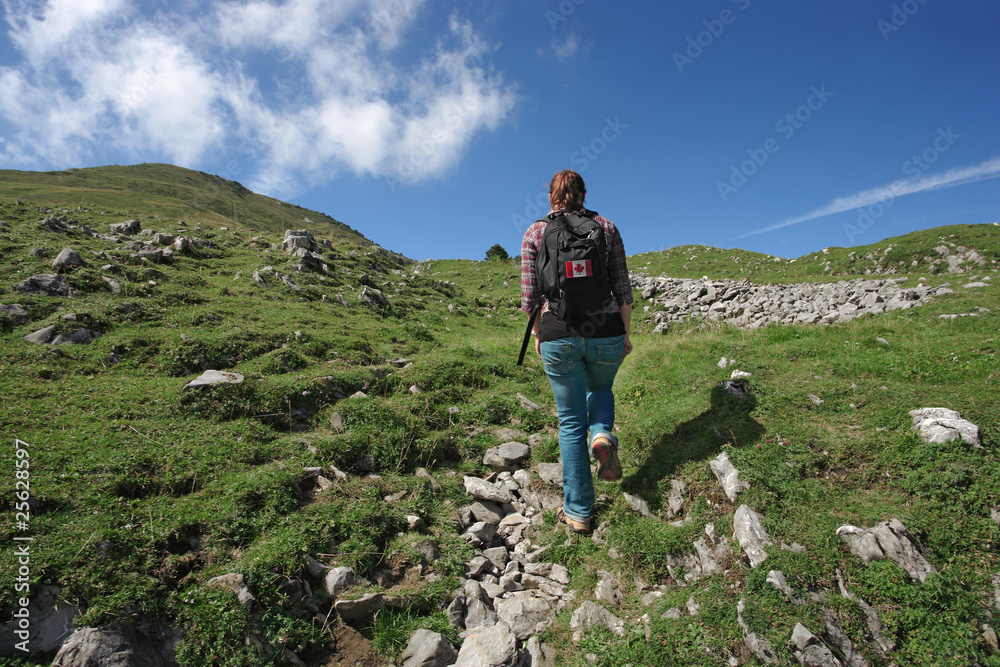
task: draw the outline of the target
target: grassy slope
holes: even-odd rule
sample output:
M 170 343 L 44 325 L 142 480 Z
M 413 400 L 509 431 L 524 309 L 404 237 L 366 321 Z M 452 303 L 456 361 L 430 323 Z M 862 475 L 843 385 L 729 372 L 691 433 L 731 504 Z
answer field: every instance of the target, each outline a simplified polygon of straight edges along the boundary
M 154 215 L 165 220 L 175 219 L 217 227 L 236 225 L 249 230 L 282 232 L 286 229 L 308 228 L 319 238 L 366 241 L 361 234 L 329 216 L 252 192 L 236 182 L 212 175 L 165 164 L 141 164 L 130 166 L 109 166 L 53 172 L 29 172 L 0 170 L 0 197 L 44 203 L 53 207 L 79 207 L 124 211 L 126 215 Z
M 430 569 L 446 577 L 439 584 L 386 583 L 384 588 L 411 595 L 411 611 L 385 614 L 366 634 L 391 660 L 413 626 L 445 627 L 441 605 L 470 554 L 453 529 L 463 473 L 480 472 L 479 458 L 500 425 L 532 432 L 554 425 L 551 395 L 536 359 L 513 365 L 524 321 L 517 304 L 517 267 L 509 264 L 440 260 L 414 268 L 345 241 L 324 255 L 334 272 L 327 278 L 292 273 L 286 255 L 251 241 L 252 232 L 201 230 L 192 235 L 212 242 L 166 266 L 146 267 L 114 255 L 105 241 L 39 232 L 37 210 L 1 200 L 1 302 L 28 306 L 33 322 L 4 326 L 0 380 L 4 433 L 31 442 L 35 584 L 59 583 L 68 599 L 89 608 L 84 623 L 105 624 L 142 612 L 190 628 L 180 651 L 185 664 L 256 664 L 263 659 L 243 641 L 253 622 L 228 594 L 200 588 L 211 576 L 242 571 L 261 604 L 265 640 L 297 651 L 309 664 L 324 664 L 332 642 L 299 606 L 281 605 L 288 577 L 302 577 L 307 553 L 369 575 L 387 567 L 396 574 L 418 561 L 414 543 L 430 536 L 447 555 Z M 747 598 L 746 621 L 788 661 L 791 626 L 801 620 L 816 634 L 824 627 L 815 602 L 795 608 L 763 581 L 769 569 L 783 569 L 793 589 L 823 589 L 853 638 L 863 635 L 858 608 L 835 595 L 837 567 L 853 591 L 875 606 L 899 646 L 891 658 L 902 664 L 1000 664 L 978 633 L 991 597 L 989 577 L 1000 569 L 989 508 L 1000 504 L 1000 401 L 993 390 L 1000 297 L 997 286 L 947 295 L 922 308 L 826 327 L 769 327 L 752 333 L 723 328 L 657 337 L 639 335 L 617 385 L 625 480 L 599 486 L 609 496 L 598 517 L 614 526 L 604 548 L 547 527 L 535 538 L 571 568 L 579 600 L 592 596 L 597 569 L 615 570 L 626 584 L 625 619 L 651 616 L 651 640 L 639 628 L 622 639 L 595 631 L 577 648 L 569 641 L 569 609 L 542 639 L 561 647 L 558 664 L 585 664 L 584 653 L 597 653 L 600 664 L 724 664 L 701 649 L 733 653 L 752 665 L 735 620 L 736 601 Z M 706 464 L 724 448 L 753 487 L 739 499 L 760 512 L 773 539 L 807 546 L 802 556 L 774 548 L 767 562 L 753 571 L 734 551 L 723 574 L 668 592 L 654 607 L 642 608 L 632 575 L 667 583 L 667 555 L 686 552 L 708 522 L 728 536 L 733 506 L 721 493 Z M 919 586 L 885 561 L 866 566 L 848 554 L 833 533 L 844 522 L 867 527 L 896 516 L 921 537 L 940 575 Z M 922 444 L 911 434 L 907 410 L 933 405 L 952 407 L 982 428 L 985 450 Z M 72 299 L 29 297 L 12 292 L 13 285 L 32 273 L 45 273 L 54 254 L 69 244 L 90 263 L 69 277 L 82 292 Z M 20 338 L 69 312 L 107 332 L 90 346 L 50 348 Z M 671 478 L 687 482 L 689 524 L 679 528 L 629 512 L 619 490 L 638 494 L 663 513 Z M 237 370 L 248 378 L 243 387 L 188 394 L 179 389 L 202 366 Z M 737 402 L 712 387 L 729 375 L 714 364 L 724 355 L 752 374 L 753 400 Z M 333 463 L 353 474 L 350 480 L 321 493 L 301 468 Z M 252 285 L 249 275 L 267 264 L 294 278 L 302 295 L 268 279 L 266 290 Z M 391 309 L 375 310 L 356 301 L 363 280 L 394 295 Z M 683 606 L 690 596 L 704 607 L 699 618 L 660 619 L 665 608 Z M 726 264 L 686 259 L 693 276 L 723 277 Z M 111 215 L 71 214 L 98 230 L 131 214 L 115 209 Z M 442 498 L 411 474 L 416 465 L 427 465 L 444 486 Z M 985 257 L 1000 247 L 994 227 L 973 243 Z M 536 461 L 557 459 L 557 441 L 550 434 L 533 454 Z M 633 267 L 680 261 L 669 252 L 632 258 Z M 0 585 L 9 591 L 16 561 L 4 550 Z M 0 480 L 0 504 L 12 514 L 13 478 Z M 175 230 L 172 213 L 142 221 L 147 229 Z M 514 396 L 520 391 L 543 405 L 542 412 L 525 413 Z M 112 273 L 123 283 L 123 294 L 112 296 L 99 276 Z M 405 531 L 408 513 L 421 515 L 426 529 Z M 382 478 L 362 480 L 370 453 Z M 344 417 L 346 433 L 328 425 L 334 410 Z M 938 314 L 972 312 L 981 316 L 942 321 Z M 864 643 L 869 665 L 889 664 Z M 13 469 L 13 450 L 7 447 L 1 465 Z M 834 272 L 849 273 L 845 250 Z M 408 494 L 394 504 L 381 500 L 401 490 Z M 391 363 L 401 356 L 415 361 L 410 369 Z M 761 267 L 752 279 L 780 278 Z M 370 399 L 340 399 L 361 389 Z M 930 229 L 923 245 L 946 233 Z M 814 407 L 807 392 L 826 400 Z
M 931 263 L 942 256 L 935 248 L 950 244 L 953 253 L 959 247 L 971 249 L 980 248 L 989 268 L 995 268 L 1000 259 L 996 241 L 999 228 L 995 225 L 955 225 L 914 232 L 900 237 L 889 238 L 874 244 L 850 248 L 831 247 L 792 260 L 738 249 L 729 250 L 703 246 L 680 246 L 664 251 L 635 255 L 630 260 L 632 269 L 655 275 L 667 275 L 679 278 L 700 278 L 705 275 L 715 279 L 743 280 L 789 283 L 826 280 L 830 278 L 847 279 L 873 274 L 934 274 L 947 271 L 947 264 L 935 266 Z

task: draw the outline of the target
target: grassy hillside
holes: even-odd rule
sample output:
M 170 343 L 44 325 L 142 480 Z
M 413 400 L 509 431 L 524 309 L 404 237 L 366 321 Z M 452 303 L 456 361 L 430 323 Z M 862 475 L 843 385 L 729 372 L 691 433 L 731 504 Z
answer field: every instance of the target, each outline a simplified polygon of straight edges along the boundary
M 163 212 L 170 193 L 149 197 L 122 189 L 103 200 L 67 200 L 68 192 L 16 196 L 44 207 L 86 205 L 68 216 L 99 231 L 143 211 L 143 228 L 191 236 L 195 244 L 166 265 L 139 261 L 121 246 L 74 229 L 56 234 L 35 224 L 47 214 L 4 193 L 0 202 L 0 304 L 22 304 L 29 320 L 0 316 L 0 413 L 7 442 L 0 465 L 15 471 L 15 437 L 30 444 L 31 516 L 27 532 L 14 525 L 16 475 L 0 476 L 0 506 L 10 518 L 5 539 L 31 534 L 31 590 L 53 583 L 84 613 L 77 626 L 100 626 L 140 618 L 185 631 L 176 652 L 182 665 L 277 665 L 284 647 L 310 665 L 395 662 L 411 630 L 428 626 L 459 642 L 443 611 L 474 552 L 458 535 L 458 509 L 468 503 L 461 476 L 486 474 L 480 458 L 504 427 L 542 435 L 531 464 L 559 459 L 551 393 L 537 358 L 514 365 L 525 318 L 518 310 L 518 269 L 514 264 L 449 260 L 413 264 L 345 235 L 320 253 L 330 271 L 295 271 L 297 260 L 280 250 L 281 233 L 218 229 L 227 223 Z M 870 665 L 1000 665 L 982 624 L 997 625 L 992 577 L 1000 572 L 1000 529 L 990 511 L 1000 506 L 1000 399 L 996 393 L 1000 284 L 996 279 L 997 227 L 933 229 L 854 251 L 835 249 L 783 264 L 737 251 L 689 248 L 630 258 L 632 268 L 681 276 L 737 277 L 721 254 L 744 256 L 753 280 L 841 279 L 870 254 L 930 257 L 942 239 L 977 249 L 986 262 L 927 306 L 829 327 L 801 326 L 743 331 L 720 327 L 657 336 L 639 334 L 616 384 L 625 479 L 598 485 L 603 542 L 567 535 L 549 511 L 531 538 L 569 568 L 577 598 L 541 636 L 565 665 L 652 665 L 758 664 L 743 642 L 736 606 L 744 598 L 743 620 L 788 664 L 795 661 L 789 639 L 797 621 L 822 635 L 825 608 L 835 615 Z M 688 555 L 708 524 L 731 539 L 733 510 L 743 502 L 756 509 L 775 544 L 764 563 L 752 569 L 732 539 L 720 573 L 680 587 L 672 557 Z M 921 585 L 887 559 L 866 565 L 850 554 L 834 533 L 844 523 L 867 527 L 898 517 L 920 539 L 937 572 Z M 353 567 L 378 589 L 406 601 L 358 629 L 328 617 L 330 601 L 308 570 L 309 559 Z M 614 572 L 624 584 L 624 599 L 614 611 L 626 624 L 625 636 L 595 630 L 572 642 L 569 617 L 580 602 L 592 599 L 599 570 Z M 925 444 L 912 433 L 907 411 L 931 405 L 953 408 L 982 429 L 983 448 Z M 76 249 L 87 264 L 66 274 L 74 297 L 32 296 L 15 290 L 27 276 L 51 272 L 51 260 L 64 246 Z M 874 607 L 896 648 L 884 655 L 866 640 L 862 609 L 838 593 L 838 572 L 849 589 Z M 750 487 L 732 504 L 715 481 L 707 462 L 725 450 Z M 90 345 L 41 345 L 22 338 L 50 324 L 67 333 L 83 325 L 101 334 Z M 238 372 L 246 378 L 240 385 L 185 392 L 182 387 L 207 367 Z M 204 587 L 209 578 L 241 572 L 258 602 L 250 612 L 228 590 Z M 748 399 L 736 399 L 716 387 L 736 368 L 751 372 Z M 0 587 L 12 591 L 19 563 L 10 547 L 0 555 Z M 795 605 L 765 581 L 770 570 L 782 570 L 804 605 Z M 682 511 L 673 517 L 666 501 L 676 479 L 685 483 Z M 388 306 L 368 306 L 358 295 L 373 286 L 388 296 Z M 622 492 L 645 498 L 653 516 L 631 510 Z M 430 539 L 444 557 L 425 563 L 418 547 Z M 49 654 L 5 659 L 11 664 L 50 664 Z M 962 290 L 964 280 L 987 275 L 997 285 Z M 663 586 L 663 595 L 645 606 L 643 583 Z M 313 609 L 302 602 L 302 581 L 312 585 Z M 543 406 L 532 413 L 521 405 L 518 392 Z M 443 490 L 413 473 L 425 466 Z M 14 610 L 12 595 L 3 597 L 4 621 Z M 317 466 L 334 484 L 324 489 L 315 476 Z M 725 371 L 716 365 L 722 355 L 737 362 Z M 803 545 L 804 553 L 783 550 L 778 543 Z M 338 481 L 331 464 L 349 475 Z M 702 610 L 689 616 L 689 599 Z
M 993 224 L 957 225 L 934 228 L 887 239 L 874 244 L 850 248 L 830 247 L 794 259 L 782 258 L 738 249 L 728 250 L 704 246 L 680 246 L 667 250 L 636 255 L 631 258 L 631 268 L 653 275 L 667 275 L 678 278 L 700 278 L 706 275 L 713 279 L 750 280 L 754 282 L 780 282 L 787 283 L 878 275 L 913 274 L 929 275 L 950 272 L 947 257 L 975 250 L 982 263 L 975 260 L 962 262 L 965 272 L 974 272 L 979 268 L 993 270 L 1000 266 L 1000 226 Z
M 0 197 L 44 204 L 48 207 L 101 209 L 134 217 L 149 215 L 165 220 L 182 220 L 214 227 L 225 226 L 261 231 L 282 232 L 286 229 L 310 229 L 317 237 L 367 242 L 359 232 L 327 215 L 254 193 L 238 183 L 213 175 L 165 164 L 140 164 L 131 166 L 108 166 L 52 172 L 31 172 L 0 170 Z

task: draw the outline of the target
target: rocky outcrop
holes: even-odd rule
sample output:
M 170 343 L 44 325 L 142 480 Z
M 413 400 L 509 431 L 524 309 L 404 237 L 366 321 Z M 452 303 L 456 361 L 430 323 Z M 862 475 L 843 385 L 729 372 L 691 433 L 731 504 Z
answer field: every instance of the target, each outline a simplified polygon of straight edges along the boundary
M 70 344 L 89 344 L 94 340 L 100 336 L 100 332 L 84 327 L 79 327 L 71 332 L 59 333 L 57 325 L 50 325 L 23 337 L 25 341 L 41 344 L 61 345 Z
M 847 322 L 863 315 L 913 308 L 928 302 L 944 287 L 935 288 L 920 284 L 912 288 L 902 287 L 897 279 L 840 281 L 836 283 L 770 284 L 755 284 L 748 281 L 670 278 L 665 276 L 652 277 L 636 273 L 632 275 L 632 286 L 641 291 L 644 298 L 652 300 L 650 316 L 657 326 L 692 318 L 723 322 L 743 328 L 753 329 L 772 323 L 785 325 L 796 324 L 826 324 Z
M 22 324 L 28 322 L 30 319 L 30 312 L 21 304 L 16 303 L 12 304 L 0 304 L 0 316 L 5 316 L 16 324 Z
M 0 625 L 0 655 L 10 655 L 18 653 L 27 648 L 34 652 L 48 652 L 57 651 L 74 632 L 73 620 L 82 613 L 81 609 L 60 598 L 61 589 L 56 586 L 42 586 L 27 606 L 16 608 L 15 615 L 11 621 Z M 31 620 L 26 629 L 22 624 L 24 618 Z
M 300 249 L 307 251 L 313 251 L 317 250 L 316 243 L 312 233 L 307 230 L 286 230 L 284 234 L 282 247 L 285 252 L 291 254 Z
M 63 248 L 53 261 L 52 266 L 52 270 L 58 273 L 68 272 L 77 267 L 84 266 L 85 263 L 81 256 L 74 250 L 70 248 Z
M 769 556 L 763 548 L 774 543 L 762 526 L 759 515 L 746 505 L 741 505 L 737 510 L 733 519 L 734 532 L 733 537 L 739 544 L 749 560 L 751 567 L 755 567 L 764 561 Z
M 30 277 L 18 284 L 15 289 L 19 292 L 44 296 L 57 296 L 70 297 L 74 295 L 75 291 L 70 286 L 63 275 L 55 274 L 38 274 Z
M 929 574 L 937 570 L 921 555 L 922 547 L 919 542 L 897 518 L 887 522 L 883 522 L 871 529 L 864 529 L 849 525 L 844 525 L 837 529 L 837 534 L 852 553 L 867 563 L 887 557 L 894 561 L 906 570 L 913 579 L 924 582 Z
M 360 301 L 374 307 L 379 308 L 387 307 L 390 305 L 389 301 L 385 296 L 382 291 L 376 288 L 365 286 L 358 295 L 359 302 Z
M 739 471 L 732 465 L 726 452 L 722 452 L 717 458 L 709 462 L 709 467 L 722 487 L 730 501 L 734 502 L 740 492 L 749 488 L 748 484 L 739 478 Z
M 406 648 L 401 655 L 402 667 L 447 667 L 454 664 L 458 656 L 453 646 L 439 633 L 424 629 L 418 629 L 412 633 Z
M 62 667 L 164 667 L 174 663 L 169 646 L 165 648 L 161 643 L 154 640 L 145 629 L 136 624 L 129 623 L 103 628 L 84 628 L 73 633 L 56 655 L 53 664 Z
M 110 229 L 113 234 L 119 234 L 127 236 L 131 236 L 139 233 L 142 229 L 140 221 L 135 219 L 131 219 L 120 223 L 114 223 L 110 224 Z
M 923 408 L 910 411 L 909 415 L 913 421 L 913 428 L 925 442 L 937 444 L 941 444 L 960 439 L 967 444 L 981 449 L 982 445 L 979 427 L 962 418 L 959 412 L 946 408 L 937 407 L 935 408 Z

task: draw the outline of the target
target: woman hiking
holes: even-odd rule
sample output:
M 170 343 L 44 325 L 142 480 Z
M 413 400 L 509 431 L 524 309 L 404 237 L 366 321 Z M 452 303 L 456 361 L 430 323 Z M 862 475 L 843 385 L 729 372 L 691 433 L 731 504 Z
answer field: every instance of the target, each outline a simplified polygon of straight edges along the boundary
M 528 227 L 522 241 L 521 308 L 533 316 L 531 328 L 536 349 L 551 384 L 560 422 L 559 441 L 563 472 L 564 505 L 558 512 L 559 518 L 578 533 L 589 532 L 595 498 L 589 457 L 597 460 L 599 478 L 613 481 L 621 478 L 617 438 L 613 435 L 614 417 L 613 381 L 623 358 L 631 352 L 630 329 L 632 295 L 623 242 L 614 223 L 584 207 L 586 188 L 581 176 L 570 169 L 554 174 L 549 189 L 550 214 Z M 533 318 L 538 307 L 542 317 Z

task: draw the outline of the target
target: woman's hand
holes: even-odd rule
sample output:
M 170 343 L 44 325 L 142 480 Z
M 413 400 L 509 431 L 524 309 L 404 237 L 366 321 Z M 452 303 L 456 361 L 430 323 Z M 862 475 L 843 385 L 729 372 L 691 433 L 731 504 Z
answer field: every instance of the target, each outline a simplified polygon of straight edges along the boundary
M 630 339 L 630 335 L 627 333 L 624 338 L 623 355 L 623 360 L 627 356 L 632 352 L 633 346 Z
M 539 358 L 541 358 L 540 345 L 541 343 L 536 334 L 534 337 L 534 343 L 536 354 L 537 354 Z

